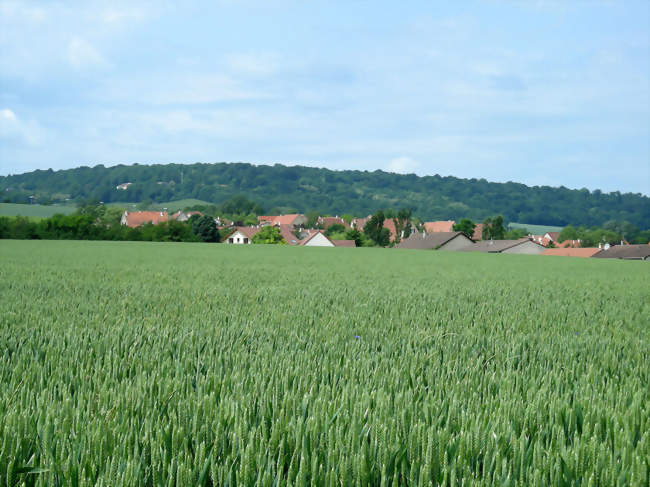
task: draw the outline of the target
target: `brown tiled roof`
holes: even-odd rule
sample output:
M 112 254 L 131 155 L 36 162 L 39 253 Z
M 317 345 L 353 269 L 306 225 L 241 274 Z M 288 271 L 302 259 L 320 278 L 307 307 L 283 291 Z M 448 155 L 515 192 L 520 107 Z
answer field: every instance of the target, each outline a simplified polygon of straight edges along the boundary
M 280 228 L 280 233 L 287 244 L 292 245 L 300 245 L 301 240 L 292 233 L 293 229 L 293 226 L 289 224 L 281 224 L 277 226 Z
M 445 244 L 455 238 L 468 238 L 461 232 L 440 232 L 428 233 L 414 232 L 406 239 L 405 239 L 394 247 L 396 248 L 407 249 L 435 249 Z
M 269 216 L 259 216 L 257 217 L 259 222 L 262 223 L 273 223 L 273 221 L 278 217 L 275 215 L 271 215 Z
M 356 243 L 355 240 L 332 240 L 332 241 L 336 247 L 356 247 Z
M 434 221 L 432 222 L 425 222 L 423 225 L 427 233 L 442 232 L 452 232 L 455 221 Z
M 258 226 L 237 226 L 232 228 L 232 232 L 227 236 L 229 236 L 238 231 L 250 239 L 262 229 Z
M 386 218 L 383 223 L 383 227 L 388 229 L 390 233 L 390 241 L 392 241 L 396 239 L 397 233 L 396 226 L 393 218 Z
M 642 244 L 635 245 L 621 245 L 613 246 L 594 255 L 594 257 L 599 258 L 635 259 L 640 259 L 642 260 L 650 258 L 650 245 Z
M 147 223 L 153 223 L 154 225 L 159 223 L 168 221 L 168 212 L 150 211 L 139 211 L 137 212 L 126 212 L 126 216 L 127 226 L 134 228 Z
M 274 226 L 275 225 L 289 225 L 293 224 L 293 223 L 299 215 L 300 214 L 290 214 L 286 215 L 280 215 L 276 217 L 273 221 Z
M 566 240 L 560 243 L 556 242 L 554 242 L 557 247 L 562 248 L 576 248 L 580 247 L 580 240 Z
M 371 217 L 372 216 L 367 216 L 369 217 L 361 218 L 356 218 L 352 220 L 353 227 L 362 232 L 366 224 Z
M 602 250 L 595 248 L 577 248 L 567 247 L 565 248 L 550 248 L 543 251 L 541 255 L 558 256 L 590 258 Z

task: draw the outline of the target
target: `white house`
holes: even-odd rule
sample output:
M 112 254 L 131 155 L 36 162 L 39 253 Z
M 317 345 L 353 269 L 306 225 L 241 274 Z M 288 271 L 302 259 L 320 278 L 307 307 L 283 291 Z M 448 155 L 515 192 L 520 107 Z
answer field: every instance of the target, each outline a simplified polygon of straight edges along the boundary
M 260 231 L 260 227 L 236 227 L 234 232 L 229 235 L 225 240 L 224 243 L 231 244 L 251 244 L 253 236 Z

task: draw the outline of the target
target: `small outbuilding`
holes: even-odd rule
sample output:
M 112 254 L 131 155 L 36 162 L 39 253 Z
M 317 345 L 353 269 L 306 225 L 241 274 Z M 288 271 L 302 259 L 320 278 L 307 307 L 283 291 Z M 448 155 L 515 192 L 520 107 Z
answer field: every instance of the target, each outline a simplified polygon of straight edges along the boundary
M 395 248 L 406 249 L 415 249 L 428 250 L 432 249 L 441 250 L 463 250 L 469 248 L 475 243 L 462 232 L 434 232 L 430 233 L 422 232 L 415 232 L 395 246 Z

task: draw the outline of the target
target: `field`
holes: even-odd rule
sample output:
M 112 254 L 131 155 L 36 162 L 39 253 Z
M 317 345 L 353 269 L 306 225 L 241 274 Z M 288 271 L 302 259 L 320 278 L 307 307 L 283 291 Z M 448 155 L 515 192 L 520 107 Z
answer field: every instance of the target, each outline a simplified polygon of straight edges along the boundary
M 72 206 L 54 205 L 40 205 L 36 204 L 32 205 L 24 204 L 4 203 L 0 203 L 0 216 L 20 216 L 40 218 L 46 218 L 58 213 L 70 214 L 76 211 L 76 207 Z
M 535 235 L 543 235 L 547 232 L 558 232 L 562 231 L 563 227 L 558 226 L 538 225 L 529 224 L 521 223 L 509 223 L 508 226 L 510 228 L 520 228 L 527 229 L 531 233 Z
M 74 486 L 197 485 L 495 485 L 648 486 L 650 446 L 648 387 L 650 380 L 650 271 L 644 262 L 382 249 L 310 248 L 116 242 L 0 241 L 0 485 Z

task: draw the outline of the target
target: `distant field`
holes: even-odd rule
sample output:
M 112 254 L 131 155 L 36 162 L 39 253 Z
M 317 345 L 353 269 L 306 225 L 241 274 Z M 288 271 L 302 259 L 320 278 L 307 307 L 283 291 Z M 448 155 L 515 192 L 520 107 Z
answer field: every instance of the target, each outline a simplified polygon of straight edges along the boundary
M 151 210 L 161 210 L 165 208 L 171 213 L 175 212 L 189 206 L 198 205 L 209 205 L 214 204 L 208 202 L 196 199 L 184 199 L 174 201 L 159 203 L 153 203 L 147 208 Z M 128 209 L 130 211 L 137 211 L 139 203 L 117 202 L 107 203 L 107 206 L 120 207 Z
M 70 214 L 76 211 L 76 207 L 72 206 L 54 205 L 37 205 L 5 203 L 0 203 L 0 216 L 20 216 L 44 218 L 49 217 L 57 213 Z
M 554 259 L 538 256 L 366 249 L 74 241 L 0 241 L 0 485 L 50 485 L 369 486 L 397 485 L 648 486 L 650 443 L 650 406 L 647 395 L 650 355 L 650 274 L 645 263 L 592 259 Z
M 560 232 L 564 227 L 554 226 L 537 225 L 521 223 L 510 223 L 507 227 L 516 228 L 525 228 L 530 232 L 535 235 L 542 235 L 547 232 Z

